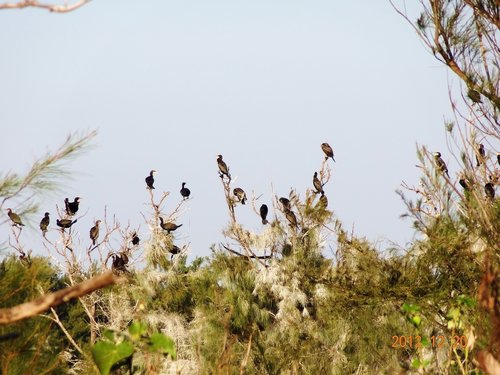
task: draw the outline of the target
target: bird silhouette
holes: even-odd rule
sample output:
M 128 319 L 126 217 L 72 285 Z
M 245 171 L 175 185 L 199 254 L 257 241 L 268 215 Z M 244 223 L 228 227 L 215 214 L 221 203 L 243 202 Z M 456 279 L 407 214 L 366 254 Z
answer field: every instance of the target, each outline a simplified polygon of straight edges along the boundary
M 313 185 L 316 190 L 315 193 L 320 193 L 324 194 L 324 192 L 322 188 L 322 184 L 320 180 L 318 178 L 318 173 L 316 172 L 314 172 L 313 181 Z
M 69 202 L 69 200 L 67 197 L 65 200 L 65 205 L 66 211 L 68 215 L 73 216 L 78 210 L 79 209 L 80 197 L 75 197 L 73 202 Z
M 260 208 L 260 216 L 262 220 L 262 223 L 263 225 L 268 224 L 267 216 L 268 212 L 268 207 L 266 204 L 262 204 Z
M 246 194 L 243 189 L 242 189 L 238 187 L 233 190 L 233 193 L 238 199 L 242 204 L 243 205 L 245 205 L 245 201 L 247 200 Z
M 188 199 L 191 193 L 189 189 L 185 187 L 186 183 L 187 182 L 182 182 L 182 187 L 180 191 L 180 193 L 183 198 L 184 199 Z
M 101 220 L 96 220 L 95 224 L 90 230 L 89 234 L 92 241 L 92 243 L 95 247 L 96 243 L 96 242 L 99 236 L 99 225 L 101 222 Z
M 326 161 L 330 156 L 334 162 L 335 162 L 333 150 L 329 144 L 325 142 L 321 144 L 321 147 L 326 156 L 325 159 Z
M 294 213 L 294 212 L 289 209 L 285 210 L 285 215 L 290 224 L 291 227 L 295 227 L 296 228 L 298 226 L 296 217 Z
M 449 179 L 448 169 L 444 161 L 442 160 L 440 152 L 435 152 L 434 154 L 434 158 L 436 166 L 440 172 L 446 174 L 448 177 Z
M 477 149 L 476 156 L 476 166 L 479 167 L 483 162 L 485 158 L 485 149 L 483 144 L 479 144 Z
M 12 211 L 11 208 L 7 208 L 8 214 L 7 212 L 8 216 L 9 217 L 13 224 L 11 225 L 16 226 L 24 226 L 20 217 L 20 216 Z
M 44 232 L 44 235 L 47 231 L 48 226 L 50 222 L 49 212 L 45 212 L 44 217 L 41 219 L 40 224 L 39 226 L 43 234 Z
M 484 189 L 486 196 L 486 197 L 492 201 L 494 201 L 495 197 L 495 188 L 493 183 L 491 182 L 489 182 L 485 184 Z
M 60 219 L 62 220 L 57 219 L 56 222 L 57 226 L 58 226 L 64 229 L 65 228 L 70 228 L 73 224 L 77 222 L 77 220 L 65 219 Z
M 155 170 L 151 170 L 149 174 L 145 179 L 146 184 L 148 189 L 155 189 L 153 185 L 154 183 L 154 179 L 153 174 L 157 171 Z
M 162 229 L 166 230 L 169 235 L 170 233 L 170 232 L 174 231 L 183 225 L 184 224 L 176 225 L 175 223 L 169 222 L 164 222 L 164 220 L 160 215 L 159 219 L 160 221 L 160 225 Z
M 219 170 L 219 175 L 222 179 L 225 174 L 228 178 L 229 179 L 231 179 L 231 177 L 229 173 L 229 170 L 226 164 L 223 160 L 223 159 L 222 155 L 218 155 L 217 160 L 217 162 Z
M 279 202 L 282 204 L 283 210 L 291 209 L 290 200 L 284 197 L 280 197 L 282 198 L 279 198 Z
M 133 232 L 131 241 L 134 246 L 139 244 L 140 240 L 140 239 L 137 234 L 136 232 Z

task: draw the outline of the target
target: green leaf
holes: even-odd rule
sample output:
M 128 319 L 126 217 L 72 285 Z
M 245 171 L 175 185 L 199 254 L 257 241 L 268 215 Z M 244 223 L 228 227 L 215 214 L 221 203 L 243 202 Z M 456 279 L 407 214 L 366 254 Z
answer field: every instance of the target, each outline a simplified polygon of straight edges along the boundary
M 152 350 L 161 352 L 168 355 L 169 354 L 171 355 L 172 359 L 176 360 L 176 355 L 175 344 L 173 339 L 161 333 L 153 333 L 150 338 L 150 345 Z
M 147 326 L 146 324 L 139 321 L 135 321 L 129 326 L 128 330 L 132 339 L 132 340 L 136 341 L 140 339 L 142 335 L 146 334 L 147 332 Z
M 119 344 L 115 344 L 110 342 L 100 341 L 95 344 L 91 349 L 93 358 L 99 370 L 102 375 L 108 375 L 113 365 L 122 360 L 127 358 L 133 354 L 134 348 L 132 344 L 126 341 Z
M 423 337 L 421 341 L 422 346 L 424 347 L 428 347 L 430 345 L 430 341 L 427 337 Z
M 412 362 L 412 366 L 411 364 L 412 368 L 413 368 L 417 369 L 421 367 L 421 363 L 416 357 Z
M 453 308 L 448 311 L 447 318 L 449 320 L 458 321 L 460 317 L 461 313 L 459 308 Z
M 414 314 L 420 311 L 420 307 L 417 305 L 410 304 L 408 303 L 404 303 L 402 307 L 402 308 L 405 312 Z
M 421 317 L 419 315 L 415 315 L 415 316 L 411 318 L 411 321 L 414 326 L 418 328 L 420 326 L 421 322 Z
M 459 303 L 469 307 L 474 307 L 476 306 L 476 302 L 475 299 L 465 295 L 462 295 L 458 297 L 458 301 Z

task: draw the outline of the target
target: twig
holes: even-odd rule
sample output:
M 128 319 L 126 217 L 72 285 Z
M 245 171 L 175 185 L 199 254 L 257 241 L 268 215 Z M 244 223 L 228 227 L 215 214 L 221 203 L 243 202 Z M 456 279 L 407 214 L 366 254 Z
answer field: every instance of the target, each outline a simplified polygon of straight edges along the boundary
M 92 0 L 81 0 L 76 2 L 72 4 L 59 5 L 40 3 L 36 0 L 24 0 L 24 1 L 0 4 L 0 9 L 21 9 L 29 7 L 45 9 L 55 13 L 67 13 L 77 9 L 90 2 Z

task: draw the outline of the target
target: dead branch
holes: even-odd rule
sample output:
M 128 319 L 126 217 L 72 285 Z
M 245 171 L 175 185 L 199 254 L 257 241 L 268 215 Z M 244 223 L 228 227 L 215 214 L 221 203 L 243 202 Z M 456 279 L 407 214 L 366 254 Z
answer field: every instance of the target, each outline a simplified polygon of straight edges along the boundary
M 40 297 L 32 301 L 28 302 L 9 308 L 0 309 L 0 324 L 8 324 L 27 318 L 34 316 L 56 306 L 69 301 L 70 299 L 80 297 L 89 294 L 98 289 L 103 288 L 116 282 L 116 277 L 110 272 L 108 272 L 84 281 L 79 284 Z
M 23 0 L 25 1 L 13 2 L 9 2 L 0 4 L 0 9 L 21 9 L 29 7 L 45 9 L 51 12 L 58 13 L 67 13 L 75 10 L 90 2 L 92 0 L 81 0 L 71 4 L 58 5 L 52 4 L 41 3 L 36 0 Z

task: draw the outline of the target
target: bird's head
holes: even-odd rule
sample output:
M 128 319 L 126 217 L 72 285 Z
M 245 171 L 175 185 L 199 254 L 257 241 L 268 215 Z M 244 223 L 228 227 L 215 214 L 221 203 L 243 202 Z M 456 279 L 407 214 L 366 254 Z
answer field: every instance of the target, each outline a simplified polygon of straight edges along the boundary
M 75 197 L 74 201 L 79 203 L 79 201 L 83 198 L 79 197 Z
M 150 176 L 153 176 L 154 173 L 156 173 L 156 170 L 151 170 L 150 172 Z
M 95 225 L 99 225 L 101 222 L 101 220 L 96 220 Z
M 217 154 L 217 159 L 220 160 L 222 160 L 223 156 L 219 154 L 218 156 Z
M 12 213 L 12 209 L 11 208 L 7 208 L 8 213 Z
M 44 216 L 47 217 L 49 216 L 49 212 L 45 212 Z
M 434 155 L 435 158 L 437 158 L 441 157 L 441 153 L 439 152 L 435 152 Z

